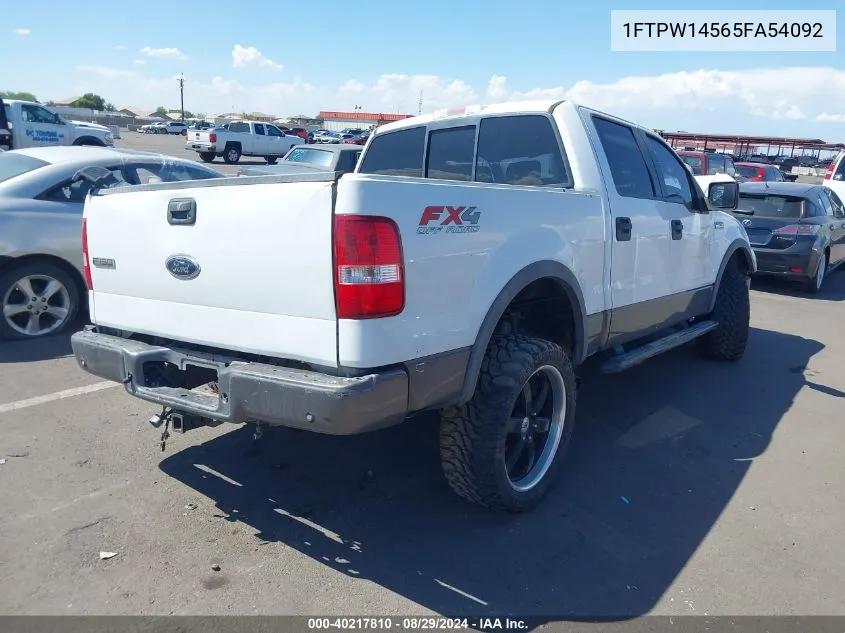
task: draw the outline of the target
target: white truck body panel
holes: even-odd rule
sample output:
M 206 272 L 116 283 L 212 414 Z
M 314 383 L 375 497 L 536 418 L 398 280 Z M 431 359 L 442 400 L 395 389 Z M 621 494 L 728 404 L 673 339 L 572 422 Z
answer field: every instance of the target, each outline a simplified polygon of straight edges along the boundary
M 136 191 L 120 191 L 90 197 L 85 206 L 90 258 L 114 258 L 114 269 L 91 267 L 94 291 L 89 293 L 92 321 L 115 328 L 240 351 L 282 357 L 329 366 L 336 365 L 336 327 L 332 275 L 332 190 L 330 182 L 251 184 L 246 202 L 243 187 L 191 187 Z M 170 226 L 166 216 L 170 199 L 193 197 L 197 210 L 195 226 Z M 169 255 L 188 253 L 201 265 L 200 275 L 189 281 L 177 279 L 164 266 Z
M 601 196 L 594 192 L 474 183 L 463 183 L 349 173 L 338 181 L 337 215 L 361 213 L 389 216 L 400 226 L 405 260 L 406 304 L 402 315 L 372 320 L 340 320 L 338 324 L 339 358 L 340 365 L 363 368 L 383 365 L 471 346 L 477 338 L 480 325 L 499 292 L 515 273 L 535 261 L 548 258 L 561 261 L 572 269 L 585 291 L 588 314 L 605 310 L 602 282 L 604 271 L 604 226 Z M 482 214 L 480 232 L 471 234 L 416 235 L 421 212 L 431 202 L 477 207 Z M 531 220 L 523 230 L 515 229 L 514 208 L 531 208 Z
M 822 184 L 826 187 L 834 192 L 845 203 L 845 151 L 841 151 L 834 159 L 832 165 L 833 165 L 831 177 L 823 180 Z

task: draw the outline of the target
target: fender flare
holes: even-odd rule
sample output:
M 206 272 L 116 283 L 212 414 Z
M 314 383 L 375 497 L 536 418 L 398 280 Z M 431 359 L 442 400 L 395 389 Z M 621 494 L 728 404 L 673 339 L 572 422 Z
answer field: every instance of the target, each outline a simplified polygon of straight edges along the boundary
M 725 269 L 735 254 L 739 251 L 743 252 L 748 264 L 749 272 L 749 276 L 755 272 L 754 266 L 755 258 L 750 247 L 744 240 L 737 238 L 728 247 L 720 265 L 716 278 L 708 313 L 714 309 L 718 294 L 719 288 Z
M 87 145 L 92 146 L 105 147 L 105 143 L 100 139 L 96 137 L 92 136 L 83 136 L 74 140 L 72 146 L 78 146 Z
M 471 349 L 459 402 L 464 403 L 472 398 L 480 373 L 482 362 L 495 329 L 512 300 L 526 287 L 537 280 L 548 278 L 555 280 L 566 293 L 573 308 L 574 324 L 573 356 L 572 361 L 574 365 L 580 364 L 584 359 L 587 336 L 586 329 L 586 310 L 582 292 L 577 279 L 572 271 L 562 263 L 551 260 L 542 260 L 528 265 L 515 274 L 500 292 L 493 302 L 481 324 Z

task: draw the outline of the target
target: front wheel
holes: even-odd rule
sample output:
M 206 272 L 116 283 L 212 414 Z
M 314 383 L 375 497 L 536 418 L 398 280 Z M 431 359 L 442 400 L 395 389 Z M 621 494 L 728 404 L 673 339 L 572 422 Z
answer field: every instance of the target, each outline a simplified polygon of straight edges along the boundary
M 724 272 L 718 289 L 714 308 L 708 318 L 717 322 L 718 327 L 697 339 L 696 344 L 698 354 L 707 359 L 725 361 L 736 361 L 743 357 L 746 349 L 750 326 L 750 302 L 749 279 L 745 272 L 734 262 L 730 263 Z
M 80 297 L 79 288 L 73 278 L 60 268 L 46 262 L 34 261 L 11 269 L 0 277 L 0 339 L 33 339 L 62 332 L 73 322 L 79 309 Z
M 567 449 L 573 433 L 576 403 L 576 379 L 570 359 L 560 346 L 547 340 L 516 335 L 496 336 L 488 347 L 475 393 L 467 404 L 446 409 L 441 413 L 440 452 L 443 472 L 452 490 L 465 499 L 492 509 L 519 512 L 531 509 L 543 499 L 554 479 L 559 458 Z

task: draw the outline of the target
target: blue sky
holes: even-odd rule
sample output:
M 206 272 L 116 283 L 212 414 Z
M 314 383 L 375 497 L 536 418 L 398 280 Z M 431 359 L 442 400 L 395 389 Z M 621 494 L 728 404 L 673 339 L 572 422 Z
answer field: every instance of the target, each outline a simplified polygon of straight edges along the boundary
M 810 136 L 845 141 L 845 56 L 840 53 L 755 53 L 743 52 L 635 53 L 610 51 L 610 10 L 626 4 L 595 0 L 587 4 L 531 0 L 429 0 L 425 4 L 359 0 L 351 3 L 323 0 L 312 18 L 292 15 L 284 7 L 309 4 L 256 0 L 237 5 L 217 0 L 205 0 L 200 11 L 139 5 L 130 18 L 126 10 L 100 0 L 72 3 L 47 0 L 30 12 L 26 3 L 12 3 L 3 10 L 8 32 L 0 35 L 1 90 L 26 90 L 47 101 L 96 91 L 117 106 L 178 107 L 179 97 L 175 75 L 186 73 L 186 108 L 198 112 L 259 111 L 280 115 L 313 114 L 320 110 L 352 110 L 356 104 L 368 111 L 417 113 L 419 93 L 423 92 L 423 111 L 464 104 L 539 96 L 568 97 L 654 127 L 698 131 Z M 780 0 L 744 0 L 738 8 L 735 2 L 721 2 L 707 9 L 794 9 L 797 4 Z M 696 3 L 639 1 L 636 9 L 702 8 Z M 832 9 L 836 2 L 801 2 L 801 9 Z M 837 48 L 844 51 L 843 28 L 838 29 Z

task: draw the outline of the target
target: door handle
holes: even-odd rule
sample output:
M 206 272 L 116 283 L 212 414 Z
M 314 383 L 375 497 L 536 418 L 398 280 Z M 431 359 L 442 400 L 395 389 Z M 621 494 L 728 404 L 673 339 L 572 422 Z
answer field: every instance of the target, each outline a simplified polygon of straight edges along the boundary
M 626 217 L 617 217 L 615 221 L 616 229 L 616 237 L 617 241 L 630 241 L 632 233 L 632 223 L 630 218 Z
M 170 199 L 167 209 L 167 220 L 170 225 L 194 225 L 196 221 L 197 209 L 195 200 L 191 198 Z
M 681 220 L 671 220 L 672 238 L 674 240 L 678 240 L 682 239 L 683 233 L 683 224 Z

